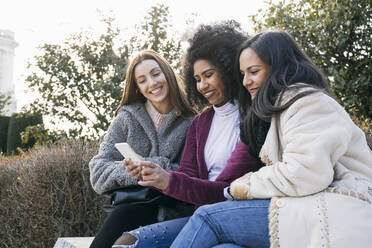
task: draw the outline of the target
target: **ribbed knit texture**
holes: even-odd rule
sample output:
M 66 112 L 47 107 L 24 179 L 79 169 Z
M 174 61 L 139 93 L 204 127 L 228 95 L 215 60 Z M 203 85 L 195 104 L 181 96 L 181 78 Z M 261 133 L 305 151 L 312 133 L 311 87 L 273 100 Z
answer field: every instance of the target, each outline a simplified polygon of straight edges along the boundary
M 153 105 L 150 101 L 146 101 L 145 106 L 146 109 L 153 123 L 156 130 L 157 131 L 158 131 L 161 125 L 169 113 L 165 114 L 160 113 Z
M 208 177 L 211 181 L 215 180 L 220 173 L 224 168 L 229 157 L 240 139 L 239 119 L 239 115 L 238 104 L 232 104 L 231 102 L 227 102 L 222 106 L 219 107 L 213 106 L 215 113 L 211 125 L 204 151 L 205 156 L 205 160 L 208 171 Z

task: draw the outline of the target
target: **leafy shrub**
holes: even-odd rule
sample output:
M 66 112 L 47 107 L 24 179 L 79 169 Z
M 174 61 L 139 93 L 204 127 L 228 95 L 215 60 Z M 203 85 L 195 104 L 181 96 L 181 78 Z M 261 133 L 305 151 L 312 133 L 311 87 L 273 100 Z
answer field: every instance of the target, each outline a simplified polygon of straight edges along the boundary
M 15 157 L 0 157 L 0 220 L 1 224 L 0 231 L 0 247 L 52 247 L 59 236 L 93 236 L 101 225 L 105 214 L 102 210 L 103 199 L 94 192 L 90 184 L 88 163 L 92 156 L 97 153 L 98 144 L 94 142 L 72 141 L 64 141 L 55 145 L 41 146 Z
M 8 131 L 7 144 L 7 155 L 17 152 L 17 148 L 27 149 L 33 146 L 35 142 L 36 141 L 32 138 L 26 143 L 23 144 L 21 141 L 21 132 L 22 132 L 27 128 L 25 127 L 36 125 L 43 122 L 41 115 L 25 116 L 12 115 L 9 121 Z
M 74 137 L 76 137 L 76 133 L 71 135 L 70 131 L 53 130 L 46 128 L 45 127 L 43 123 L 35 125 L 26 127 L 26 129 L 22 132 L 21 133 L 21 139 L 22 143 L 28 143 L 32 140 L 36 141 L 35 142 L 35 145 L 48 145 L 56 143 L 59 140 L 68 139 Z

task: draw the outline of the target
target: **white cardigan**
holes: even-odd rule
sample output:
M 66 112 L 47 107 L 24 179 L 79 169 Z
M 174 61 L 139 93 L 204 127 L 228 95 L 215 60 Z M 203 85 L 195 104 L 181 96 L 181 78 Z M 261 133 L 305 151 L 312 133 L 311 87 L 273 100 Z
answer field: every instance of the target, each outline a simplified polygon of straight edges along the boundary
M 317 92 L 301 98 L 296 101 L 278 117 L 272 118 L 270 128 L 260 154 L 261 160 L 267 165 L 256 172 L 247 174 L 233 182 L 230 190 L 235 199 L 257 199 L 271 198 L 269 217 L 270 221 L 270 240 L 272 248 L 281 247 L 288 248 L 311 247 L 315 248 L 324 247 L 340 248 L 345 247 L 371 248 L 372 242 L 372 153 L 367 144 L 364 133 L 353 122 L 345 111 L 335 100 L 323 93 Z M 297 92 L 293 90 L 285 94 L 284 102 L 294 96 Z

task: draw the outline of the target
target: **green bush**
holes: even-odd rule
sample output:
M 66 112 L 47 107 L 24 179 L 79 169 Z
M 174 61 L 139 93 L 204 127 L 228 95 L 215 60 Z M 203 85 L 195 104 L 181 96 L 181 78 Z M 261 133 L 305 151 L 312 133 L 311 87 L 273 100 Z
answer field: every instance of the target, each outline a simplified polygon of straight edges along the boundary
M 25 131 L 21 132 L 21 139 L 22 143 L 27 143 L 31 140 L 35 141 L 35 145 L 46 145 L 55 144 L 57 141 L 65 139 L 70 139 L 77 136 L 75 135 L 77 134 L 71 133 L 75 130 L 55 130 L 49 129 L 44 126 L 45 125 L 41 123 L 36 125 L 26 127 Z
M 53 247 L 58 237 L 79 236 L 94 236 L 103 221 L 105 214 L 102 209 L 104 199 L 93 191 L 89 179 L 88 161 L 97 153 L 98 144 L 94 142 L 73 141 L 69 142 L 64 141 L 55 145 L 45 146 L 40 146 L 18 156 L 8 157 L 0 157 L 0 236 L 0 247 L 38 247 Z
M 4 116 L 0 116 L 0 153 L 6 153 L 7 145 L 7 139 L 8 129 L 10 117 Z
M 7 141 L 7 154 L 9 155 L 13 153 L 17 153 L 17 148 L 25 149 L 29 148 L 33 146 L 35 142 L 35 140 L 31 138 L 27 143 L 23 144 L 21 140 L 20 134 L 29 126 L 37 125 L 38 124 L 43 122 L 42 117 L 37 115 L 31 116 L 22 116 L 12 115 L 9 122 Z

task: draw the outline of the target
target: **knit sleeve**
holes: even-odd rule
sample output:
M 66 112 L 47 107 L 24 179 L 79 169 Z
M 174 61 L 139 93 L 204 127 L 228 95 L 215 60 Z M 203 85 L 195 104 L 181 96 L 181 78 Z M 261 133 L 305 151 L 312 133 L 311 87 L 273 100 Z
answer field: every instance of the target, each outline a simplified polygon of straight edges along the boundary
M 286 110 L 280 116 L 280 122 L 278 126 L 280 139 L 280 143 L 282 147 L 282 159 L 268 166 L 263 167 L 257 172 L 248 174 L 232 183 L 230 191 L 235 199 L 269 198 L 276 196 L 302 196 L 312 194 L 325 189 L 332 183 L 334 175 L 333 167 L 339 159 L 346 151 L 351 138 L 351 127 L 345 116 L 344 111 L 341 106 L 329 97 L 322 93 L 316 93 L 301 98 L 295 102 Z
M 124 113 L 120 113 L 112 122 L 110 125 L 102 143 L 100 144 L 99 153 L 92 158 L 89 164 L 90 174 L 90 180 L 94 190 L 99 194 L 100 194 L 109 189 L 122 185 L 132 185 L 137 184 L 137 180 L 132 177 L 126 172 L 124 164 L 122 163 L 123 157 L 120 153 L 114 146 L 115 143 L 124 142 L 127 140 L 128 126 L 128 118 L 126 118 Z

